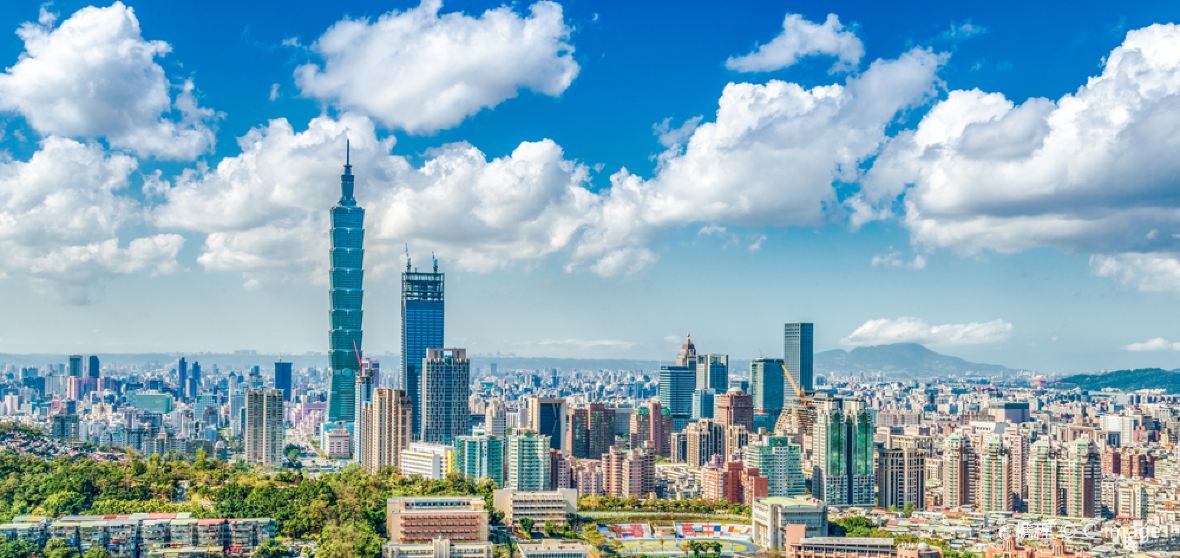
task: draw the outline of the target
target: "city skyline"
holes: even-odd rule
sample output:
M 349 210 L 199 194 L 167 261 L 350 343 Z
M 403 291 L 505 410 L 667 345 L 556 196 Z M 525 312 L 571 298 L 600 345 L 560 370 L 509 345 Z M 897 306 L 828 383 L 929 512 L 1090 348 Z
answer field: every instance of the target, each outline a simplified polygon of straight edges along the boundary
M 322 350 L 328 216 L 337 164 L 348 140 L 365 185 L 356 195 L 371 217 L 365 353 L 399 352 L 398 274 L 405 245 L 419 261 L 434 252 L 450 276 L 446 344 L 478 354 L 661 359 L 691 330 L 710 351 L 742 359 L 776 355 L 783 323 L 815 322 L 815 350 L 914 341 L 969 360 L 1051 372 L 1180 365 L 1180 276 L 1169 157 L 1140 158 L 1169 143 L 1144 123 L 1178 94 L 1180 63 L 1153 46 L 1176 40 L 1176 6 L 1097 6 L 1063 15 L 1042 5 L 1018 18 L 964 4 L 895 13 L 861 4 L 754 4 L 739 12 L 708 6 L 672 15 L 650 7 L 477 3 L 316 6 L 296 18 L 254 5 L 227 18 L 164 4 L 59 2 L 45 8 L 15 7 L 0 14 L 0 27 L 18 32 L 0 45 L 4 159 L 0 169 L 0 305 L 23 318 L 0 325 L 0 350 L 16 353 L 202 352 L 246 349 L 293 354 Z M 457 21 L 477 30 L 461 48 L 497 43 L 491 21 L 536 32 L 537 40 L 488 51 L 487 69 L 415 73 L 402 63 L 446 56 L 408 47 L 384 63 L 407 87 L 395 92 L 365 77 L 365 53 L 386 48 L 390 26 L 411 20 L 432 25 L 402 27 L 403 39 L 423 39 Z M 1057 154 L 1071 134 L 1113 142 L 1073 158 L 1089 178 L 1075 177 Z M 1079 105 L 1128 116 L 1110 126 L 1069 116 Z M 136 54 L 83 65 L 73 52 L 109 53 L 120 40 Z M 469 92 L 429 107 L 414 104 L 458 82 Z M 236 45 L 249 56 L 226 56 L 200 48 L 208 41 Z M 709 319 L 685 298 L 707 300 L 722 311 Z M 767 114 L 752 111 L 749 99 L 760 96 L 777 103 Z M 625 106 L 612 106 L 623 82 L 634 87 Z M 45 67 L 74 68 L 73 77 L 50 77 Z M 1140 81 L 1121 80 L 1119 71 L 1147 71 Z M 710 41 L 693 41 L 693 34 L 715 29 Z M 993 188 L 989 176 L 1004 176 L 1005 188 Z M 30 92 L 52 91 L 51 104 Z

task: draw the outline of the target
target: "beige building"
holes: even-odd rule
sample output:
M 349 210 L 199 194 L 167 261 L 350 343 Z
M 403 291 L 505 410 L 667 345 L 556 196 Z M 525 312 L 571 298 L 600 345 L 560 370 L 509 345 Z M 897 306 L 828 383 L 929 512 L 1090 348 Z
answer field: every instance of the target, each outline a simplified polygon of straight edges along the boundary
M 827 534 L 828 526 L 826 505 L 820 500 L 805 496 L 792 496 L 788 497 L 769 497 L 756 500 L 752 508 L 752 541 L 758 546 L 769 549 L 781 549 L 786 547 L 788 538 L 787 527 L 791 525 L 803 526 L 805 536 L 822 536 Z
M 446 539 L 436 539 L 428 543 L 420 544 L 405 544 L 385 543 L 382 548 L 382 558 L 492 558 L 493 552 L 493 546 L 490 542 L 456 543 Z
M 385 467 L 392 467 L 400 469 L 400 452 L 409 446 L 411 435 L 412 403 L 403 389 L 378 388 L 373 393 L 372 400 L 363 404 L 360 412 L 363 416 L 361 438 L 360 464 L 368 471 L 375 472 Z
M 483 499 L 478 497 L 405 497 L 388 499 L 387 504 L 387 532 L 392 544 L 398 545 L 430 543 L 436 539 L 447 539 L 455 544 L 488 542 L 488 513 Z
M 504 514 L 504 523 L 510 525 L 519 525 L 521 519 L 528 518 L 539 528 L 546 523 L 558 526 L 568 525 L 570 515 L 577 513 L 577 501 L 578 495 L 576 489 L 564 488 L 552 491 L 520 491 L 509 489 L 495 490 L 493 497 L 493 504 L 496 510 Z
M 246 394 L 244 441 L 245 461 L 249 463 L 271 466 L 280 466 L 284 459 L 283 453 L 285 432 L 284 430 L 283 391 L 274 389 L 250 389 Z

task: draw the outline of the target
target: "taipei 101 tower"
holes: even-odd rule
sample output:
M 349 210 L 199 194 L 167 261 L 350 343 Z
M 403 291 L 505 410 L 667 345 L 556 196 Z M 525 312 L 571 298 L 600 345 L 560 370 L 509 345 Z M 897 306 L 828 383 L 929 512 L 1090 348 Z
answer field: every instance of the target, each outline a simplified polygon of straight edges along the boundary
M 341 198 L 331 210 L 330 247 L 330 281 L 329 382 L 328 421 L 350 423 L 355 420 L 355 384 L 361 358 L 362 328 L 364 209 L 358 206 L 354 197 L 354 177 L 351 170 L 349 148 L 346 140 L 346 161 L 341 179 Z

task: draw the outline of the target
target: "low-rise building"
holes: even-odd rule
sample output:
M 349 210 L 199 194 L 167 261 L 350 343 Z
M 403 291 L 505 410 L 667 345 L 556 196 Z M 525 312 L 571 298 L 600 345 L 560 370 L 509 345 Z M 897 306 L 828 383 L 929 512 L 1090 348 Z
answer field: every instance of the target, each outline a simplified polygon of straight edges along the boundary
M 804 496 L 791 496 L 789 497 L 772 497 L 756 500 L 752 509 L 752 539 L 755 544 L 764 548 L 779 549 L 786 548 L 788 539 L 787 534 L 789 526 L 803 526 L 804 530 L 802 536 L 819 537 L 826 535 L 828 526 L 826 505 L 820 500 Z
M 437 539 L 446 539 L 456 543 L 483 542 L 488 541 L 488 513 L 483 499 L 478 497 L 409 497 L 388 499 L 387 504 L 387 532 L 392 543 L 400 545 L 429 543 Z
M 544 540 L 538 543 L 522 543 L 517 546 L 519 558 L 587 558 L 590 554 L 590 547 L 585 543 L 573 541 Z
M 570 515 L 577 513 L 577 490 L 564 488 L 552 491 L 520 491 L 509 489 L 496 490 L 493 497 L 493 506 L 503 514 L 505 523 L 511 525 L 520 525 L 520 520 L 526 518 L 531 519 L 537 527 L 548 523 L 555 526 L 563 526 L 568 524 Z
M 446 539 L 437 539 L 424 544 L 398 544 L 390 542 L 382 546 L 382 558 L 491 558 L 493 554 L 493 544 L 486 542 L 456 543 Z

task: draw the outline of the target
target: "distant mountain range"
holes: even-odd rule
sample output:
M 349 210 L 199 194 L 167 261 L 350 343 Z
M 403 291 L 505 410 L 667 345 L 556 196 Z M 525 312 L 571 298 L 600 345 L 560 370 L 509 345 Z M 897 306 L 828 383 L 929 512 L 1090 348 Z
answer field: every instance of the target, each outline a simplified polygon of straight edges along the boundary
M 917 379 L 937 377 L 987 376 L 1008 375 L 1017 371 L 1000 365 L 976 363 L 957 357 L 941 354 L 916 343 L 898 343 L 894 344 L 860 347 L 849 350 L 837 349 L 816 353 L 814 365 L 817 374 L 829 375 L 881 375 L 886 378 L 905 379 Z
M 1143 389 L 1162 389 L 1169 393 L 1180 393 L 1180 370 L 1166 370 L 1158 368 L 1146 368 L 1142 369 L 1119 370 L 1094 374 L 1077 374 L 1059 378 L 1054 382 L 1061 387 L 1077 387 L 1089 390 L 1100 390 L 1106 388 L 1112 388 L 1128 391 Z

